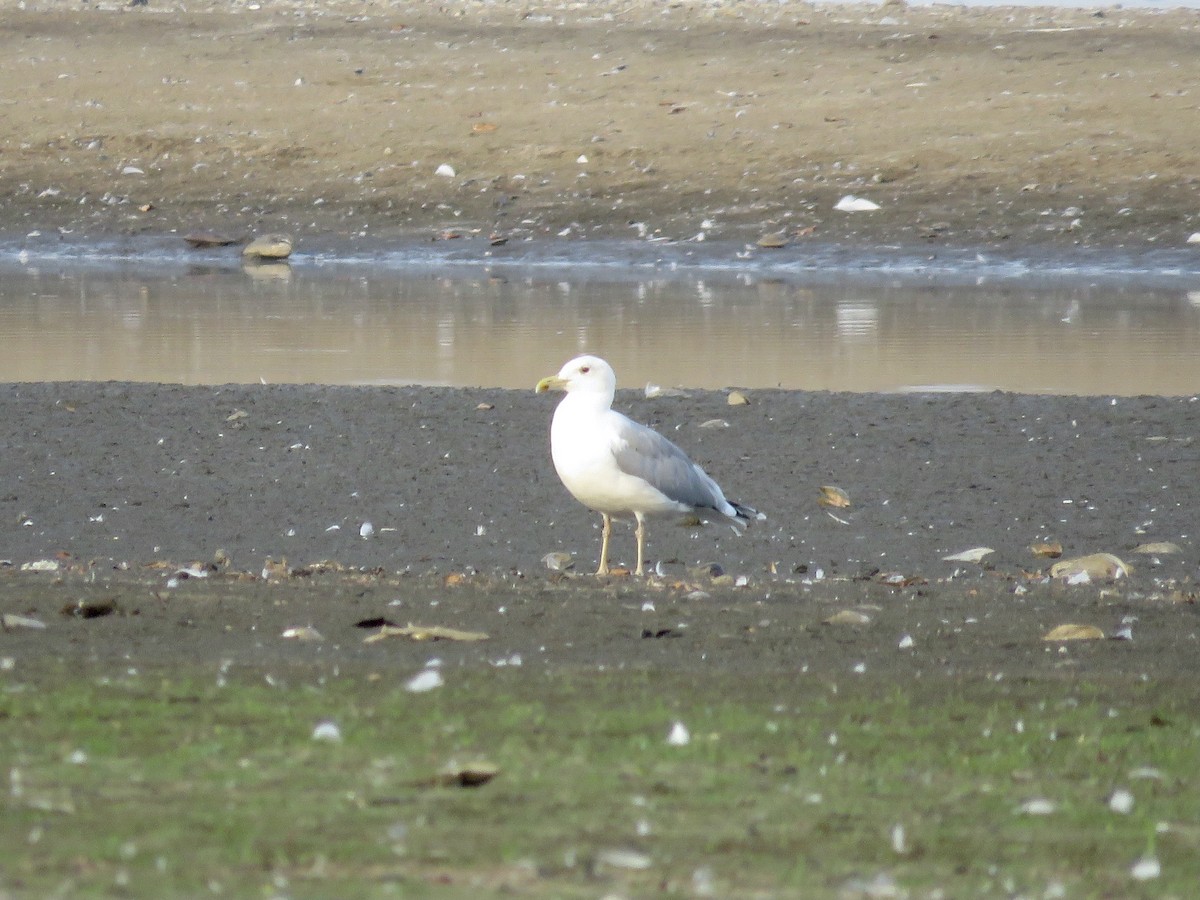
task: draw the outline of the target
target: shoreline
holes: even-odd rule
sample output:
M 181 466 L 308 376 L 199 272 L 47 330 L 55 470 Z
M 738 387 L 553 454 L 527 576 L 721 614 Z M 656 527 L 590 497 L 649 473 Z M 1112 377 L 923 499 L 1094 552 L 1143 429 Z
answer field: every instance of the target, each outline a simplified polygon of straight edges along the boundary
M 180 235 L 142 235 L 79 240 L 37 234 L 18 238 L 0 236 L 0 266 L 56 265 L 73 269 L 133 265 L 143 269 L 171 271 L 197 266 L 237 269 L 246 267 L 311 274 L 349 269 L 379 271 L 401 276 L 439 271 L 500 270 L 560 271 L 574 279 L 597 277 L 616 281 L 665 276 L 765 277 L 806 283 L 893 280 L 943 286 L 977 283 L 981 279 L 1037 285 L 1092 281 L 1193 289 L 1200 284 L 1200 248 L 1066 248 L 896 245 L 866 246 L 814 242 L 772 250 L 733 241 L 642 241 L 631 239 L 529 239 L 496 247 L 477 235 L 446 240 L 428 238 L 353 240 L 306 238 L 285 262 L 246 263 L 237 246 L 200 250 L 189 248 Z

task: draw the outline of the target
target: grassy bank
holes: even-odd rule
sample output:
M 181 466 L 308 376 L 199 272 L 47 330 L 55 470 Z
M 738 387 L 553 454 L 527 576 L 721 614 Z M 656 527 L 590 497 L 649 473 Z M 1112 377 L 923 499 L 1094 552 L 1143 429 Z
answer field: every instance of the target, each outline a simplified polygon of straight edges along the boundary
M 5 859 L 0 890 L 16 896 L 475 896 L 505 892 L 539 896 L 837 896 L 891 888 L 910 896 L 1187 896 L 1200 879 L 1200 829 L 1193 782 L 1200 763 L 1195 689 L 1146 684 L 928 682 L 899 686 L 863 678 L 839 683 L 795 673 L 752 680 L 625 671 L 548 674 L 530 667 L 445 671 L 445 686 L 423 693 L 409 693 L 395 675 L 377 671 L 89 670 L 23 665 L 2 674 L 0 753 L 8 780 L 0 826 Z M 1149 854 L 1161 863 L 1161 875 L 1141 883 L 1133 876 L 1134 863 Z M 488 765 L 499 770 L 487 783 L 465 787 L 475 769 Z M 337 726 L 332 740 L 313 737 L 322 722 Z M 687 730 L 687 743 L 667 739 L 677 721 Z M 1115 811 L 1126 790 L 1133 808 Z

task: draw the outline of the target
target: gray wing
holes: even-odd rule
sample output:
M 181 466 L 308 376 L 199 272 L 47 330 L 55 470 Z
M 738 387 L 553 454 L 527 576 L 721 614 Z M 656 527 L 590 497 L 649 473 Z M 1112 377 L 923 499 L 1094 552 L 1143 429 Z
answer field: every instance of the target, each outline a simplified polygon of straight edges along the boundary
M 697 508 L 710 508 L 730 516 L 729 505 L 718 485 L 677 446 L 653 430 L 614 412 L 619 418 L 618 438 L 614 443 L 614 454 L 618 467 L 622 472 L 643 479 L 674 501 Z

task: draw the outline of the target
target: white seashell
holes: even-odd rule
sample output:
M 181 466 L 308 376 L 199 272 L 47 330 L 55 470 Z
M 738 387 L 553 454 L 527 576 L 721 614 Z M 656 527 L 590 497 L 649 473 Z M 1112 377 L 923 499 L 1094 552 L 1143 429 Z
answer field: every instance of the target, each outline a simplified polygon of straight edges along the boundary
M 452 178 L 456 177 L 456 172 L 454 168 L 448 164 L 442 163 L 444 164 L 439 165 L 435 171 L 435 175 L 441 177 Z
M 1050 800 L 1043 798 L 1038 798 L 1027 801 L 1019 807 L 1017 812 L 1027 815 L 1049 815 L 1055 812 L 1057 808 L 1057 804 Z
M 1194 232 L 1187 238 L 1186 243 L 1191 244 L 1200 244 L 1200 232 Z
M 360 536 L 364 539 L 371 539 L 375 534 L 375 529 L 372 523 L 368 521 L 363 523 L 360 527 L 359 532 Z
M 440 672 L 435 669 L 426 669 L 407 681 L 404 688 L 409 692 L 418 693 L 425 692 L 444 686 L 444 680 Z
M 985 547 L 978 547 L 942 557 L 943 561 L 968 562 L 977 563 L 995 551 L 991 548 Z
M 43 630 L 47 627 L 45 623 L 37 619 L 17 614 L 5 613 L 0 618 L 0 628 L 6 631 L 11 629 L 22 628 L 37 630 Z
M 914 645 L 914 638 L 909 634 L 903 635 L 898 644 L 898 649 L 911 649 Z
M 1134 795 L 1129 791 L 1122 788 L 1118 788 L 1112 792 L 1109 798 L 1108 803 L 1109 808 L 1112 812 L 1124 815 L 1128 814 L 1132 811 L 1134 804 Z
M 134 166 L 125 166 L 122 170 L 122 175 L 143 175 L 145 174 L 144 170 Z
M 588 163 L 588 159 L 586 155 L 581 154 L 576 160 L 576 164 L 584 165 Z
M 281 638 L 303 641 L 318 642 L 324 640 L 323 636 L 312 626 L 289 627 L 281 633 Z
M 571 554 L 559 551 L 555 551 L 546 554 L 542 557 L 542 561 L 549 571 L 563 572 L 573 568 L 574 564 Z
M 337 724 L 333 722 L 328 721 L 320 723 L 316 726 L 312 734 L 312 739 L 321 741 L 340 742 L 342 739 L 342 734 Z
M 650 868 L 653 860 L 647 855 L 634 850 L 618 849 L 606 849 L 599 851 L 596 855 L 596 862 L 614 868 L 629 870 L 644 870 Z
M 852 195 L 845 195 L 835 204 L 834 208 L 839 211 L 848 212 L 855 212 L 872 211 L 880 209 L 880 206 L 872 201 Z
M 1131 877 L 1135 880 L 1140 881 L 1144 881 L 1156 879 L 1161 876 L 1161 865 L 1155 856 L 1147 856 L 1139 859 L 1131 868 Z
M 690 743 L 690 733 L 684 724 L 680 721 L 674 722 L 667 738 L 667 743 L 671 746 L 685 746 Z

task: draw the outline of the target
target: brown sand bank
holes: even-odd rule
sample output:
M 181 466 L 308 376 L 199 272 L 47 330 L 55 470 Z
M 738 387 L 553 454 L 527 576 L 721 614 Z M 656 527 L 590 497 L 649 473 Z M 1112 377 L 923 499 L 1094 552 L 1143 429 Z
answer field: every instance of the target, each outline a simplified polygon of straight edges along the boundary
M 778 229 L 797 242 L 1018 244 L 1180 247 L 1200 226 L 1200 100 L 1200 15 L 1193 11 L 912 8 L 759 3 L 412 3 L 330 2 L 85 4 L 9 0 L 0 5 L 1 232 L 89 236 L 217 229 L 236 234 L 287 230 L 303 240 L 504 233 L 510 237 L 651 236 L 747 240 Z M 879 203 L 878 212 L 839 213 L 833 205 L 848 193 Z

